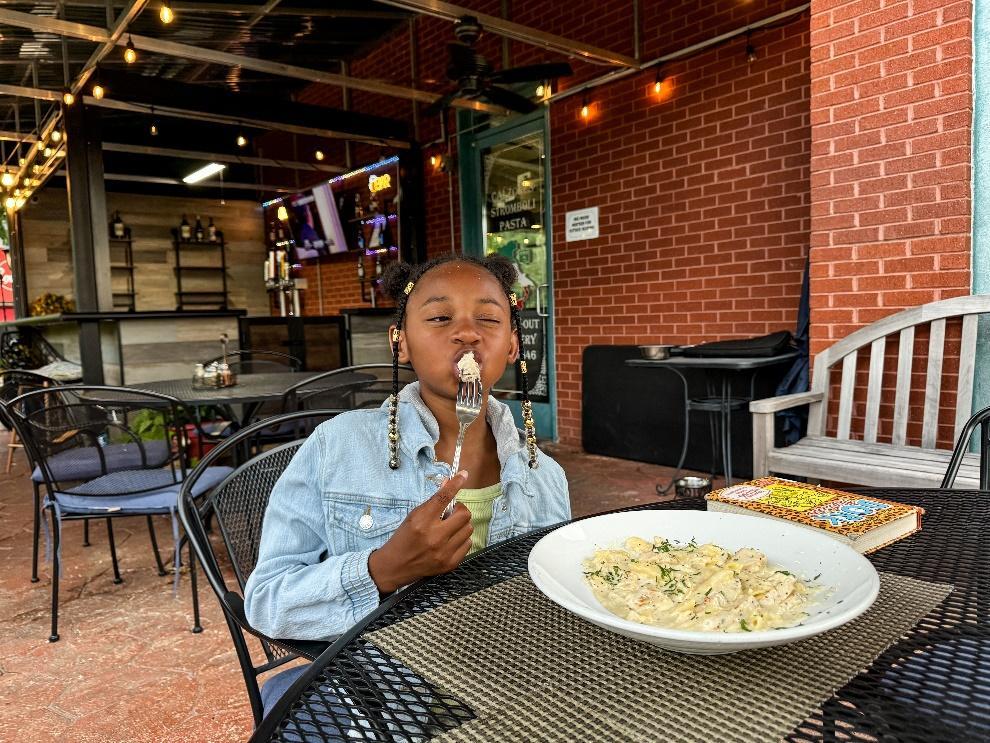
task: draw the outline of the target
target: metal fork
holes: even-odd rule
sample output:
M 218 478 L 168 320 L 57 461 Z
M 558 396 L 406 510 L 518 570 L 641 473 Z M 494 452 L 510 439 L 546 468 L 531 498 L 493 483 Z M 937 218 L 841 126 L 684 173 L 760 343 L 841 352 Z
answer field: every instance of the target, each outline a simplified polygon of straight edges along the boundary
M 459 430 L 454 452 L 452 467 L 452 476 L 458 472 L 463 442 L 467 428 L 477 419 L 481 409 L 483 398 L 483 388 L 480 380 L 471 382 L 459 381 L 455 410 L 459 425 Z M 440 518 L 445 519 L 450 516 L 454 508 L 455 502 L 452 498 Z

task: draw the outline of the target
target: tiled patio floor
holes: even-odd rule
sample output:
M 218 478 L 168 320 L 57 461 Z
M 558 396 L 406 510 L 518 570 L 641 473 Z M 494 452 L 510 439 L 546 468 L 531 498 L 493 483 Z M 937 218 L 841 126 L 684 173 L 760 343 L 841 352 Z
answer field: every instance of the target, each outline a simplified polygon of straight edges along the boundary
M 64 531 L 60 613 L 60 642 L 48 643 L 50 608 L 49 566 L 42 564 L 40 583 L 30 584 L 31 530 L 31 490 L 22 453 L 18 453 L 12 475 L 0 475 L 0 624 L 3 628 L 0 662 L 0 741 L 103 743 L 114 741 L 245 741 L 253 726 L 243 683 L 222 614 L 208 586 L 200 584 L 204 633 L 192 635 L 189 582 L 184 576 L 177 596 L 173 595 L 171 577 L 159 577 L 154 567 L 145 522 L 140 519 L 120 519 L 113 525 L 124 584 L 114 586 L 103 524 L 93 523 L 90 548 L 82 547 L 82 523 L 69 523 Z M 656 500 L 654 482 L 670 477 L 670 469 L 558 448 L 554 454 L 568 472 L 574 513 L 580 515 Z M 159 518 L 156 529 L 164 555 L 172 542 L 167 518 Z M 0 432 L 0 453 L 6 454 L 6 437 Z

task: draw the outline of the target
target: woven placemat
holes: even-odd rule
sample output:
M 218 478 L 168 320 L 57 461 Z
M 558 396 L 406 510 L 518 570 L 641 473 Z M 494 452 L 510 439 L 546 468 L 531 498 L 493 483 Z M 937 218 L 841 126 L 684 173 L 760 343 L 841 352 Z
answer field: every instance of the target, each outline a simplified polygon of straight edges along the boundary
M 798 643 L 719 656 L 681 655 L 600 629 L 551 603 L 525 574 L 370 634 L 366 638 L 426 680 L 470 705 L 478 717 L 433 739 L 437 741 L 702 741 L 779 741 L 949 595 L 953 587 L 891 574 L 881 574 L 881 589 L 875 605 L 860 618 L 835 630 Z

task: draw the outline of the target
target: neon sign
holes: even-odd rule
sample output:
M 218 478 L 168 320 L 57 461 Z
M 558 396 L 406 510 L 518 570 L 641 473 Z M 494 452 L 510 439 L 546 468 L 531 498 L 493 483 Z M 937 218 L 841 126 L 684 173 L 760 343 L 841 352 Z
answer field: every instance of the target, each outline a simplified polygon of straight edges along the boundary
M 379 176 L 373 175 L 369 177 L 368 185 L 370 193 L 374 193 L 391 188 L 391 179 L 390 174 L 384 174 Z

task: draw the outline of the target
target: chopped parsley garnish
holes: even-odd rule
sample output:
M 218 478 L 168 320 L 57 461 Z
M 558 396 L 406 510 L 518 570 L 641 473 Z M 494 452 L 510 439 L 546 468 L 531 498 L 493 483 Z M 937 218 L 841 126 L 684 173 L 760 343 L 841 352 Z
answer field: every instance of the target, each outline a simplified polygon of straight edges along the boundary
M 712 587 L 708 587 L 710 588 L 705 592 L 705 596 L 707 597 L 711 592 L 712 591 Z
M 750 632 L 752 631 L 747 624 L 745 619 L 740 619 L 740 626 L 743 631 Z
M 668 540 L 665 539 L 659 544 L 654 543 L 652 548 L 654 552 L 670 553 L 672 545 Z
M 783 574 L 787 576 L 791 576 L 793 574 L 788 571 L 784 570 L 778 570 L 774 572 L 776 573 Z

